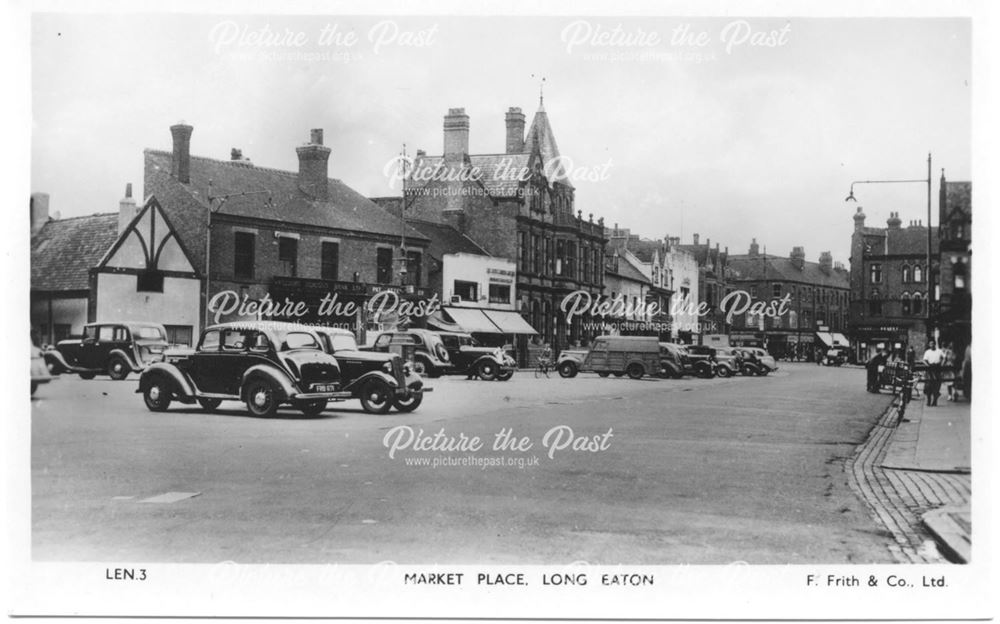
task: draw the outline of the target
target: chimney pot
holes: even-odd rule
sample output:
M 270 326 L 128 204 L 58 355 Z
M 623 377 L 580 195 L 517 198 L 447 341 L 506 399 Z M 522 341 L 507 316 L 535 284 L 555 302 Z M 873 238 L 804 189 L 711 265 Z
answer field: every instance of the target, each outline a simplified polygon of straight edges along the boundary
M 514 154 L 524 152 L 524 148 L 525 116 L 519 107 L 510 107 L 505 116 L 506 128 L 506 154 Z
M 694 245 L 698 245 L 699 243 L 699 235 L 698 233 L 694 233 L 693 236 L 693 243 Z
M 328 198 L 328 159 L 332 149 L 322 145 L 322 129 L 313 129 L 311 133 L 311 140 L 310 144 L 300 146 L 296 148 L 299 164 L 299 169 L 297 181 L 299 189 L 314 198 L 324 200 Z M 318 138 L 319 143 L 315 143 Z
M 170 127 L 173 141 L 171 173 L 177 180 L 185 184 L 190 183 L 190 139 L 193 131 L 193 127 L 182 122 L 174 125 Z
M 312 129 L 310 133 L 310 143 L 316 145 L 323 145 L 323 128 L 318 128 L 316 129 Z
M 242 153 L 241 149 L 233 147 L 231 150 L 231 161 L 238 161 L 242 160 Z

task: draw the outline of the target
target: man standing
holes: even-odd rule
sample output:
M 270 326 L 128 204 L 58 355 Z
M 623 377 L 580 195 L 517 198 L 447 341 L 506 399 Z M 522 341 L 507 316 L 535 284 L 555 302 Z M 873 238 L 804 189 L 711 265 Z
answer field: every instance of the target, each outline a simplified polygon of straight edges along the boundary
M 942 365 L 944 358 L 944 352 L 938 349 L 934 340 L 930 340 L 923 356 L 923 361 L 927 367 L 927 371 L 925 379 L 925 392 L 927 399 L 926 406 L 936 406 L 940 393 Z
M 867 373 L 867 391 L 875 393 L 879 392 L 879 378 L 880 370 L 885 364 L 886 360 L 886 356 L 883 350 L 879 348 L 874 356 L 866 363 Z

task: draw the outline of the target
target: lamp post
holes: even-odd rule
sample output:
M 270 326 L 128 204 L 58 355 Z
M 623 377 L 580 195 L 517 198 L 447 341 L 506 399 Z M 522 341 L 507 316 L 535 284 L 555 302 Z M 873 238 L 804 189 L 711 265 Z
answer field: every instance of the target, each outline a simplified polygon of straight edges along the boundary
M 929 341 L 933 335 L 931 325 L 933 304 L 935 299 L 933 288 L 932 265 L 932 234 L 931 230 L 932 208 L 932 177 L 931 173 L 932 163 L 932 157 L 929 152 L 927 160 L 927 178 L 910 180 L 867 180 L 855 181 L 851 183 L 850 194 L 845 198 L 845 202 L 850 201 L 857 201 L 854 195 L 854 185 L 859 184 L 881 184 L 904 183 L 927 183 L 927 228 L 926 251 L 926 275 L 927 295 L 926 318 L 926 337 Z

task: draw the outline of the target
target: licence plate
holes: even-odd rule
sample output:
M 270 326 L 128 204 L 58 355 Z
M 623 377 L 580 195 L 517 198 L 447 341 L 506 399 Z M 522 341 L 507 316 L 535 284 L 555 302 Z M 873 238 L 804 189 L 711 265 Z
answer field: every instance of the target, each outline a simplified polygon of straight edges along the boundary
M 312 390 L 318 392 L 334 392 L 339 388 L 334 384 L 313 384 Z

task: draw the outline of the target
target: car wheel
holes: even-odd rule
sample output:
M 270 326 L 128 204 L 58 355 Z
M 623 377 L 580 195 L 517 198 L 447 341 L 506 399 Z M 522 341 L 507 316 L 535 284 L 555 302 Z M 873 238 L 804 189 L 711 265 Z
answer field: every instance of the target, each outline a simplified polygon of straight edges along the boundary
M 166 410 L 169 406 L 172 399 L 170 388 L 168 384 L 163 377 L 154 377 L 148 384 L 143 392 L 144 402 L 149 410 L 155 412 L 161 412 Z
M 261 379 L 257 379 L 249 382 L 244 390 L 245 403 L 249 412 L 254 416 L 267 418 L 272 417 L 276 414 L 279 404 L 279 398 L 272 384 L 268 381 Z
M 507 381 L 511 379 L 514 373 L 513 369 L 508 371 L 497 373 L 497 379 L 501 381 Z
M 114 380 L 122 380 L 126 379 L 131 371 L 131 367 L 125 358 L 119 355 L 116 355 L 111 357 L 108 363 L 108 375 Z
M 558 371 L 561 377 L 566 378 L 571 378 L 575 377 L 578 373 L 578 369 L 576 364 L 571 361 L 567 361 L 562 363 L 558 367 Z
M 90 380 L 95 378 L 96 374 L 97 373 L 89 372 L 82 372 L 80 373 L 79 374 L 80 378 L 84 380 Z
M 762 367 L 757 373 L 758 376 L 766 376 L 769 374 L 770 370 L 766 367 Z
M 304 416 L 312 418 L 320 415 L 327 408 L 327 400 L 323 399 L 316 399 L 318 400 L 302 401 L 296 403 L 295 407 L 302 412 Z
M 372 379 L 366 383 L 362 389 L 360 396 L 360 401 L 365 412 L 376 414 L 386 414 L 391 408 L 393 403 L 392 394 L 392 389 L 384 382 L 376 379 Z
M 728 367 L 724 366 L 719 366 L 717 373 L 719 377 L 726 378 L 730 377 L 732 375 L 732 371 Z
M 403 399 L 398 397 L 393 400 L 393 404 L 396 409 L 401 412 L 411 412 L 417 409 L 422 402 L 423 396 L 423 392 L 415 392 L 410 394 L 409 398 Z
M 212 411 L 218 408 L 223 400 L 215 398 L 200 398 L 196 400 L 202 408 L 207 411 Z
M 428 372 L 430 368 L 425 359 L 419 358 L 414 360 L 411 366 L 411 370 L 422 377 L 424 376 L 428 376 Z
M 628 375 L 631 379 L 636 380 L 640 379 L 644 376 L 645 372 L 644 367 L 637 363 L 633 363 L 628 366 L 626 371 Z
M 606 371 L 600 371 L 602 372 L 598 372 L 598 375 L 603 378 L 605 378 L 609 377 L 610 373 Z
M 486 381 L 491 381 L 496 379 L 498 366 L 493 362 L 488 360 L 484 360 L 477 365 L 477 373 L 480 378 Z
M 46 361 L 46 365 L 47 369 L 51 375 L 57 375 L 63 373 L 62 368 L 57 362 L 51 361 Z
M 613 374 L 616 378 L 620 378 L 624 376 L 626 374 L 623 372 L 614 372 Z

